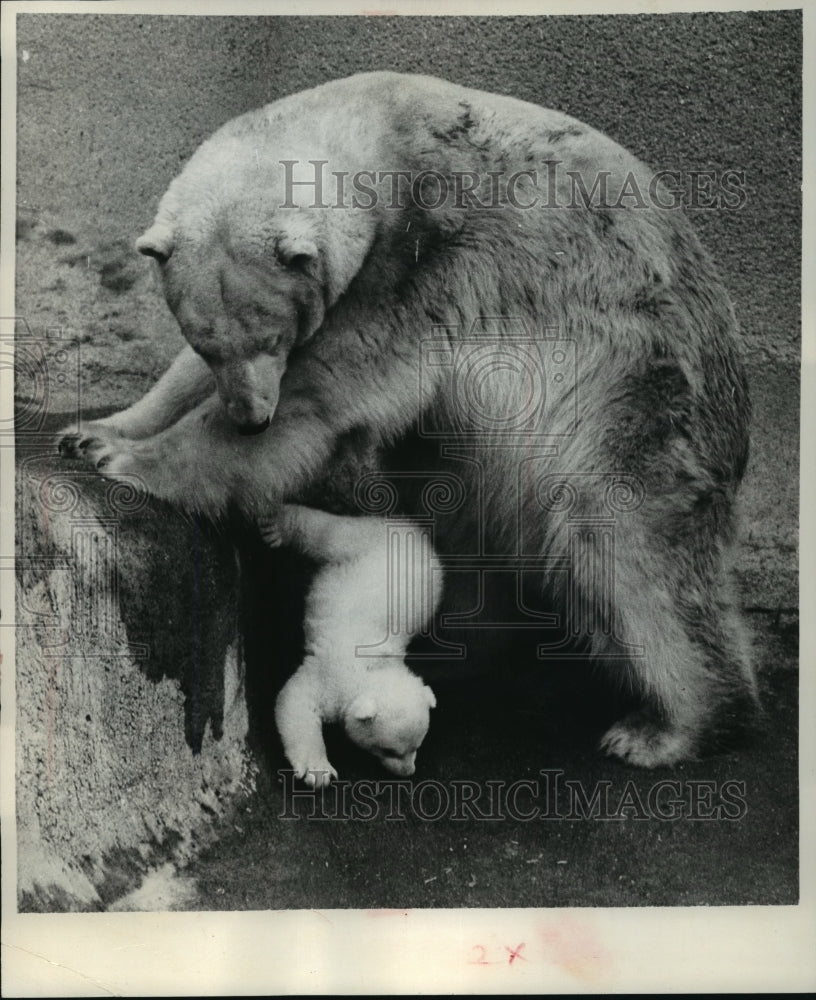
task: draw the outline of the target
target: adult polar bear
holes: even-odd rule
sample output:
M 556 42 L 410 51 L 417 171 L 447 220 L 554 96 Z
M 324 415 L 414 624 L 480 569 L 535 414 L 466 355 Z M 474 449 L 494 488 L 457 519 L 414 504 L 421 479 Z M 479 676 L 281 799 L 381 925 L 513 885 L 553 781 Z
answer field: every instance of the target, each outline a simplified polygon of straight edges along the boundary
M 657 766 L 695 755 L 728 718 L 743 717 L 756 701 L 755 681 L 727 577 L 734 497 L 747 457 L 748 402 L 730 303 L 694 233 L 642 165 L 609 139 L 560 113 L 425 77 L 374 72 L 332 82 L 238 117 L 204 143 L 170 186 L 137 249 L 159 261 L 166 297 L 189 344 L 154 388 L 133 407 L 62 437 L 62 454 L 83 457 L 108 476 L 137 475 L 156 496 L 216 517 L 233 501 L 255 517 L 304 488 L 324 468 L 340 435 L 361 427 L 390 443 L 415 425 L 454 429 L 476 449 L 472 488 L 492 551 L 571 557 L 570 514 L 609 517 L 604 502 L 610 483 L 625 481 L 637 499 L 615 525 L 614 607 L 584 641 L 600 662 L 622 648 L 635 649 L 626 670 L 643 694 L 643 708 L 616 723 L 603 738 L 604 749 L 639 765 Z M 445 365 L 421 365 L 420 342 L 435 330 L 452 351 L 475 319 L 491 316 L 521 318 L 530 332 L 546 328 L 575 345 L 575 378 L 548 379 L 547 391 L 515 438 L 502 433 L 501 414 L 530 413 L 530 386 L 504 357 L 523 348 L 508 334 L 469 409 Z M 603 600 L 591 558 L 571 564 L 571 617 Z M 601 531 L 586 541 L 600 558 Z M 520 476 L 520 455 L 536 456 Z M 484 407 L 497 419 L 485 429 Z

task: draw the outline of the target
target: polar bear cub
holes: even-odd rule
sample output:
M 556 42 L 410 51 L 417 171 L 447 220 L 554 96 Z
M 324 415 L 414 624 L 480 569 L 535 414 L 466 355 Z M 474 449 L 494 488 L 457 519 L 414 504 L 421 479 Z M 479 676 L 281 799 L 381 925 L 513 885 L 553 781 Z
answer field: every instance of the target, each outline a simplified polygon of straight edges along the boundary
M 407 647 L 413 636 L 427 629 L 438 603 L 437 595 L 441 582 L 441 566 L 430 542 L 429 533 L 415 522 L 339 516 L 297 505 L 285 505 L 273 520 L 260 522 L 261 533 L 270 545 L 289 543 L 316 559 L 320 565 L 307 597 L 305 626 L 306 654 L 303 663 L 283 687 L 276 701 L 275 719 L 285 752 L 296 774 L 311 786 L 328 784 L 337 773 L 328 760 L 321 727 L 327 722 L 339 722 L 354 743 L 375 755 L 388 770 L 403 777 L 414 773 L 416 753 L 428 730 L 430 709 L 437 704 L 432 690 L 404 664 Z

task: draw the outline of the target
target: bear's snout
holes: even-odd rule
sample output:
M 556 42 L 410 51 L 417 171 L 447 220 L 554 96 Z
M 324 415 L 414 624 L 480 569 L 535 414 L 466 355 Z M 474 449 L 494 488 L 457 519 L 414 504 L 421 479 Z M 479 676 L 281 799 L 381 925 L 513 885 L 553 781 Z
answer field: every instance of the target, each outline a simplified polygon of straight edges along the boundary
M 263 433 L 269 426 L 276 407 L 274 402 L 267 399 L 263 396 L 233 396 L 225 399 L 222 393 L 222 404 L 229 420 L 239 434 L 246 436 Z
M 243 436 L 253 436 L 264 432 L 270 426 L 271 418 L 268 414 L 264 420 L 256 424 L 242 424 L 236 425 L 237 432 Z
M 279 383 L 285 368 L 285 361 L 268 358 L 256 358 L 254 362 L 242 361 L 227 363 L 214 370 L 217 385 L 224 409 L 230 421 L 241 435 L 258 435 L 267 429 L 276 410 L 279 397 Z

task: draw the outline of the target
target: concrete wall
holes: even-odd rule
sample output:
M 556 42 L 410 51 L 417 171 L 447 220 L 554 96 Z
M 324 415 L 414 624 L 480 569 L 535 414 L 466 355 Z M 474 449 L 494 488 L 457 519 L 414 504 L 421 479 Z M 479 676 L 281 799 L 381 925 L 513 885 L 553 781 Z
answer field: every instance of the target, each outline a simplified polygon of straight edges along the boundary
M 156 864 L 187 862 L 213 838 L 214 822 L 233 808 L 234 798 L 251 786 L 254 769 L 246 744 L 248 721 L 238 629 L 237 564 L 230 540 L 137 492 L 132 483 L 112 483 L 57 457 L 20 443 L 17 471 L 16 766 L 18 904 L 22 911 L 103 909 L 127 894 Z

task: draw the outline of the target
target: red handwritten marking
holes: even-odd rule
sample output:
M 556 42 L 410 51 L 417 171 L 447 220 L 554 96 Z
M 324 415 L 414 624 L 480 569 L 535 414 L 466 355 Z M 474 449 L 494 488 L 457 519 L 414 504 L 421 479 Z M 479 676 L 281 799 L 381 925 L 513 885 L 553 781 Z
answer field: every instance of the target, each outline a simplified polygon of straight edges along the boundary
M 470 959 L 468 964 L 487 965 L 505 964 L 503 960 L 487 960 L 487 949 L 481 944 L 472 945 L 472 950 L 480 952 L 478 959 Z M 508 963 L 510 966 L 517 957 L 526 962 L 527 958 L 520 953 L 527 946 L 522 942 L 514 948 L 504 945 L 504 949 L 509 955 Z
M 542 926 L 539 932 L 544 955 L 537 949 L 536 960 L 542 958 L 546 963 L 560 967 L 576 978 L 587 981 L 597 980 L 610 970 L 613 963 L 612 957 L 599 939 L 592 925 L 564 916 L 555 923 Z M 526 942 L 521 942 L 514 947 L 504 944 L 503 952 L 498 944 L 490 950 L 482 944 L 474 944 L 471 950 L 476 953 L 476 957 L 468 959 L 468 964 L 484 966 L 513 965 L 517 959 L 524 962 L 532 961 L 523 952 L 527 947 Z
M 494 962 L 489 962 L 486 958 L 486 948 L 482 945 L 477 944 L 472 947 L 472 950 L 480 951 L 480 957 L 475 960 L 471 959 L 468 964 L 473 964 L 484 965 L 497 964 Z
M 509 957 L 508 963 L 510 966 L 517 957 L 524 961 L 527 961 L 526 957 L 521 954 L 521 950 L 525 948 L 525 943 L 522 942 L 513 949 L 506 945 L 504 946 L 510 957 Z

